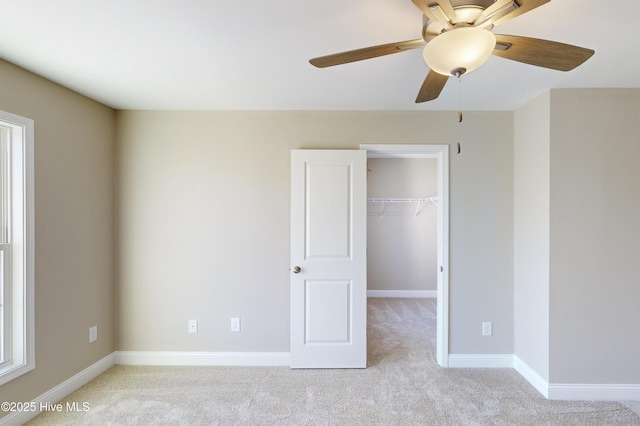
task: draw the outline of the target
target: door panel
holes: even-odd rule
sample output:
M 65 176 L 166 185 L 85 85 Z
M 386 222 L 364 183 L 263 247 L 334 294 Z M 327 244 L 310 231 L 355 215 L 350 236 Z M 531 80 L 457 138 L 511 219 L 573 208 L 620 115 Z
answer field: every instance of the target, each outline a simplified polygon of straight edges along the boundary
M 351 176 L 352 168 L 350 164 L 337 166 L 333 165 L 311 164 L 307 163 L 305 176 L 306 202 L 308 207 L 305 211 L 306 217 L 306 259 L 321 258 L 351 258 L 350 245 L 350 210 L 349 189 L 351 185 Z
M 351 282 L 342 280 L 306 280 L 305 285 L 306 306 L 305 325 L 305 344 L 351 344 L 350 331 L 352 325 L 350 315 Z
M 291 160 L 291 353 L 291 368 L 366 368 L 366 150 L 293 150 Z

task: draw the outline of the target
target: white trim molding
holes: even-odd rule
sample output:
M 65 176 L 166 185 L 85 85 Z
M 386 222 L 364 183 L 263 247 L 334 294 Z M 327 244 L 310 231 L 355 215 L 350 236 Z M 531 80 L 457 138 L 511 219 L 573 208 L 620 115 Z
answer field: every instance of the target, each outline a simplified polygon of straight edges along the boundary
M 437 298 L 437 290 L 367 290 L 367 297 L 372 298 Z
M 578 400 L 601 401 L 640 401 L 640 384 L 558 384 L 552 383 L 548 385 L 549 391 L 548 399 L 553 400 Z
M 36 410 L 30 411 L 26 410 L 13 412 L 4 417 L 0 418 L 0 426 L 23 424 L 36 417 L 42 412 L 41 407 L 45 407 L 49 404 L 54 404 L 61 400 L 114 366 L 115 354 L 111 353 L 63 382 L 32 400 L 31 403 Z
M 360 149 L 367 150 L 367 158 L 433 158 L 438 160 L 438 190 L 437 195 L 439 200 L 437 210 L 438 219 L 437 244 L 438 269 L 437 280 L 437 304 L 436 343 L 436 362 L 442 367 L 448 367 L 449 357 L 449 144 L 444 144 L 361 144 Z
M 35 368 L 35 241 L 34 230 L 35 224 L 34 199 L 34 120 L 6 112 L 0 110 L 0 140 L 2 144 L 3 169 L 7 167 L 8 174 L 2 177 L 4 184 L 0 186 L 1 198 L 7 198 L 1 203 L 4 207 L 0 213 L 0 225 L 3 229 L 0 243 L 3 243 L 4 259 L 8 264 L 3 269 L 8 273 L 3 275 L 4 284 L 0 285 L 0 295 L 4 301 L 3 306 L 4 316 L 0 322 L 2 329 L 0 335 L 4 336 L 1 346 L 0 361 L 4 361 L 0 370 L 0 386 Z
M 516 355 L 514 355 L 513 362 L 513 368 L 526 380 L 539 392 L 546 398 L 549 398 L 549 384 L 547 380 L 542 377 L 533 369 Z
M 290 366 L 290 354 L 287 352 L 182 352 L 160 351 L 117 351 L 115 354 L 115 364 L 124 365 L 143 365 L 186 366 L 285 366 Z
M 449 368 L 513 368 L 513 354 L 449 354 Z
M 537 390 L 546 398 L 552 400 L 571 400 L 600 401 L 640 401 L 640 384 L 582 384 L 560 383 L 550 383 L 523 361 L 518 356 L 514 355 L 514 369 L 521 375 Z

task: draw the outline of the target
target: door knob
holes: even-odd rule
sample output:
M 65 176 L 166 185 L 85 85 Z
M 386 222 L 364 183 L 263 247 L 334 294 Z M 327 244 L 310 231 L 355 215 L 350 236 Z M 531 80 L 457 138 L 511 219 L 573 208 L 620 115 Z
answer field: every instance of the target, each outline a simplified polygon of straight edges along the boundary
M 301 270 L 302 269 L 298 266 L 294 266 L 292 269 L 292 272 L 296 274 L 300 272 Z

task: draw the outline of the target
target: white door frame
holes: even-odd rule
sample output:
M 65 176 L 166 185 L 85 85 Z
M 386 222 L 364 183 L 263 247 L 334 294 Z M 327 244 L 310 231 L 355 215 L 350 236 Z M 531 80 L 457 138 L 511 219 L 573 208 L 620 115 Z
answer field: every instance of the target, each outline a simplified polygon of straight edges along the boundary
M 377 144 L 361 144 L 360 149 L 367 150 L 367 158 L 435 158 L 438 162 L 438 195 L 438 225 L 437 235 L 438 235 L 437 251 L 439 269 L 437 283 L 437 336 L 436 341 L 437 345 L 436 352 L 437 363 L 442 367 L 448 367 L 449 343 L 448 323 L 449 315 L 449 203 L 449 145 L 417 145 Z

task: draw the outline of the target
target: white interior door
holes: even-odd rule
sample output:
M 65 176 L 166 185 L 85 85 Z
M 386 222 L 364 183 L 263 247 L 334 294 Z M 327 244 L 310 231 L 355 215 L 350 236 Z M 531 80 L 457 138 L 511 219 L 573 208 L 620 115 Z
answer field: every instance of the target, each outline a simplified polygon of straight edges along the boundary
M 291 157 L 291 269 L 290 292 L 291 336 L 290 351 L 292 368 L 366 368 L 366 336 L 366 150 L 293 150 Z

